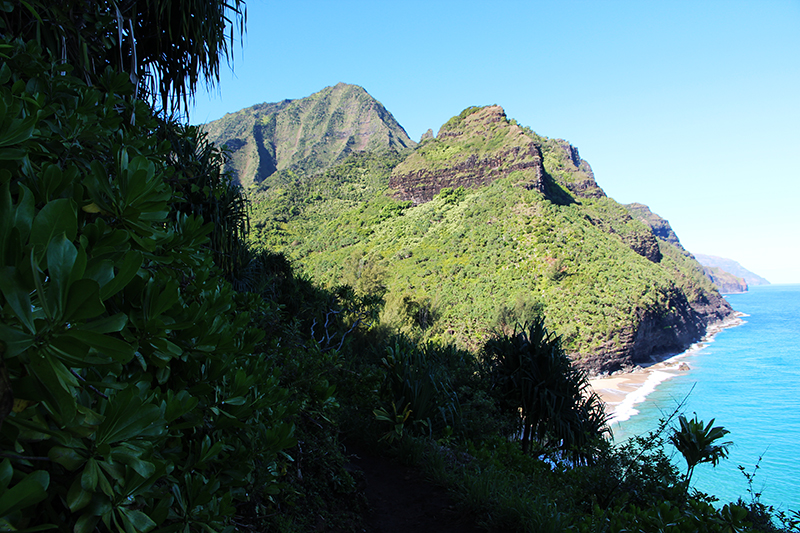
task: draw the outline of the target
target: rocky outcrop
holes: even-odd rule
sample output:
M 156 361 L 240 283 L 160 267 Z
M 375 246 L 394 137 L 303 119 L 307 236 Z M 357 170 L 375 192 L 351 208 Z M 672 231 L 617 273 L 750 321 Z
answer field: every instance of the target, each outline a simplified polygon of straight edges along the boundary
M 711 280 L 721 293 L 726 294 L 730 294 L 743 293 L 748 291 L 748 286 L 745 279 L 738 277 L 717 267 L 703 266 L 704 274 Z
M 651 228 L 654 235 L 659 238 L 666 241 L 683 250 L 681 243 L 667 220 L 652 212 L 648 206 L 638 203 L 632 203 L 625 206 L 632 216 L 640 220 Z
M 563 139 L 556 139 L 545 143 L 545 150 L 549 149 L 555 152 L 554 164 L 548 170 L 549 174 L 560 184 L 568 190 L 577 198 L 602 198 L 606 196 L 595 180 L 593 172 L 589 163 L 581 158 L 578 149 Z M 549 167 L 550 160 L 548 160 L 545 167 Z
M 253 106 L 231 114 L 203 126 L 211 142 L 229 147 L 231 161 L 226 167 L 244 186 L 262 182 L 277 171 L 289 170 L 304 174 L 312 174 L 332 167 L 354 152 L 402 151 L 416 145 L 390 113 L 361 87 L 340 83 L 333 87 L 328 87 L 306 98 Z
M 470 108 L 441 127 L 436 138 L 429 139 L 393 170 L 389 184 L 399 198 L 419 204 L 429 201 L 444 188 L 476 188 L 513 174 L 520 186 L 546 193 L 545 173 L 541 152 L 537 144 L 517 125 L 510 122 L 500 106 L 490 106 L 482 108 Z

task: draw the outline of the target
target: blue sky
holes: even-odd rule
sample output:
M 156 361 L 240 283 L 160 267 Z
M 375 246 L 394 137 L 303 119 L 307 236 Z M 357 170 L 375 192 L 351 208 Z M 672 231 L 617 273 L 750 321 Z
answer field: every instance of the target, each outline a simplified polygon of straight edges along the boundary
M 545 136 L 569 140 L 592 166 L 598 183 L 616 201 L 645 203 L 670 222 L 687 250 L 728 257 L 775 283 L 800 283 L 800 0 L 704 1 L 467 1 L 298 0 L 278 2 L 249 0 L 245 47 L 235 46 L 233 72 L 224 68 L 218 88 L 198 93 L 190 121 L 204 123 L 257 103 L 299 98 L 340 82 L 360 85 L 380 101 L 416 141 L 429 128 L 435 130 L 467 106 L 500 104 L 509 117 Z

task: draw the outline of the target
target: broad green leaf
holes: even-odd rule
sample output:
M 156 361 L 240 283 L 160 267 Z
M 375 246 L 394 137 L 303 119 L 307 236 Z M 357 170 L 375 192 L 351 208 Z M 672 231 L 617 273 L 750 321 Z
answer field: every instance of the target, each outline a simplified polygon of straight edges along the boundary
M 87 458 L 82 455 L 79 451 L 73 448 L 60 446 L 54 446 L 48 453 L 48 457 L 54 462 L 60 464 L 70 471 L 75 471 L 86 462 Z
M 129 466 L 138 474 L 144 478 L 149 478 L 156 470 L 155 465 L 151 462 L 143 460 L 139 457 L 141 451 L 121 446 L 118 446 L 112 451 L 111 456 L 112 460 Z
M 99 476 L 101 475 L 99 469 L 96 459 L 90 458 L 87 462 L 81 475 L 81 480 L 80 485 L 83 490 L 93 492 L 97 487 Z
M 102 300 L 106 300 L 124 288 L 136 275 L 142 263 L 143 259 L 141 253 L 134 251 L 128 251 L 120 264 L 118 271 L 112 280 L 101 287 L 100 296 Z
M 69 508 L 72 512 L 78 511 L 90 503 L 92 496 L 92 492 L 83 489 L 81 481 L 81 477 L 75 476 L 72 484 L 68 492 L 66 501 Z
M 172 423 L 173 421 L 187 413 L 196 407 L 199 402 L 198 398 L 191 396 L 189 392 L 184 390 L 180 391 L 176 394 L 170 390 L 167 395 L 165 416 L 167 423 Z
M 102 517 L 93 514 L 85 513 L 79 517 L 73 529 L 73 533 L 91 533 L 95 531 L 95 529 L 101 518 Z
M 128 342 L 100 333 L 93 331 L 88 331 L 82 328 L 73 328 L 64 334 L 79 340 L 98 352 L 106 355 L 121 363 L 128 363 L 133 357 L 135 349 Z
M 146 317 L 151 320 L 157 317 L 178 302 L 180 297 L 178 280 L 173 279 L 169 279 L 165 285 L 158 284 L 155 279 L 151 279 L 148 283 L 145 295 L 145 303 Z
M 70 321 L 93 318 L 105 312 L 105 307 L 100 296 L 100 288 L 96 280 L 83 278 L 78 280 L 71 285 L 69 289 L 64 316 L 64 320 Z
M 163 359 L 168 360 L 170 356 L 175 357 L 179 357 L 183 352 L 181 348 L 167 339 L 160 338 L 152 339 L 151 344 L 161 355 L 167 357 L 162 357 Z
M 25 286 L 15 267 L 7 266 L 0 268 L 0 290 L 8 303 L 20 321 L 28 330 L 31 334 L 36 334 L 36 330 L 33 321 L 32 309 L 32 304 L 30 296 L 30 289 Z
M 242 396 L 238 396 L 238 397 L 229 398 L 229 399 L 223 401 L 223 404 L 227 405 L 238 406 L 242 405 L 246 402 L 246 398 Z
M 48 202 L 36 215 L 32 224 L 30 240 L 34 246 L 46 249 L 50 241 L 63 232 L 69 241 L 74 241 L 77 233 L 77 210 L 73 200 L 63 198 Z
M 4 516 L 13 510 L 19 510 L 44 500 L 47 496 L 47 490 L 50 480 L 49 473 L 40 469 L 29 474 L 18 483 L 4 492 L 0 498 L 0 516 Z
M 151 518 L 141 511 L 137 510 L 132 510 L 125 507 L 119 507 L 118 509 L 127 527 L 125 528 L 130 532 L 137 532 L 146 533 L 153 529 L 157 524 Z
M 2 494 L 6 489 L 12 478 L 13 474 L 13 468 L 8 457 L 0 463 L 0 494 Z
M 74 419 L 76 411 L 76 401 L 71 389 L 77 385 L 77 380 L 60 361 L 52 357 L 44 350 L 38 350 L 29 356 L 29 364 L 34 373 L 41 383 L 47 394 L 51 395 L 53 402 L 48 401 L 53 412 L 60 413 L 62 417 L 61 423 L 68 424 Z
M 11 358 L 16 356 L 23 352 L 33 345 L 35 339 L 34 335 L 27 333 L 0 323 L 0 344 L 5 345 L 5 352 L 1 355 L 6 358 Z
M 23 159 L 27 153 L 25 149 L 19 148 L 14 148 L 0 147 L 0 160 L 5 161 L 17 161 Z
M 107 458 L 105 460 L 98 463 L 102 470 L 110 475 L 115 484 L 123 484 L 125 480 L 125 467 L 122 463 L 112 462 Z M 105 475 L 101 475 L 100 480 L 102 490 L 110 496 L 113 496 L 113 492 L 106 492 L 107 490 L 111 491 L 110 483 Z M 108 456 L 110 456 L 110 447 L 108 447 Z M 104 486 L 108 483 L 108 487 Z M 103 453 L 104 457 L 107 455 Z
M 66 235 L 62 233 L 51 240 L 47 248 L 47 260 L 48 276 L 50 280 L 50 286 L 48 292 L 49 302 L 53 315 L 59 317 L 64 315 L 65 303 L 70 283 L 70 277 L 78 254 L 78 250 L 71 241 L 67 240 Z
M 19 231 L 22 242 L 26 242 L 30 234 L 35 214 L 35 203 L 33 194 L 24 184 L 19 184 L 20 198 L 16 209 L 13 226 Z
M 99 426 L 96 435 L 96 444 L 112 444 L 116 442 L 123 441 L 139 436 L 147 430 L 151 435 L 154 430 L 157 434 L 164 431 L 162 409 L 152 404 L 146 404 L 137 396 L 138 390 L 132 387 L 119 393 L 111 398 L 109 408 L 106 412 L 106 419 Z
M 85 272 L 85 277 L 93 279 L 98 282 L 101 288 L 114 279 L 114 262 L 108 259 L 103 260 L 93 260 Z
M 102 318 L 84 324 L 79 328 L 83 331 L 89 331 L 97 333 L 109 333 L 118 332 L 122 330 L 128 322 L 128 316 L 121 312 L 111 316 Z
M 36 122 L 36 116 L 30 116 L 22 119 L 11 119 L 6 125 L 6 130 L 0 140 L 0 147 L 5 147 L 20 143 L 31 138 Z

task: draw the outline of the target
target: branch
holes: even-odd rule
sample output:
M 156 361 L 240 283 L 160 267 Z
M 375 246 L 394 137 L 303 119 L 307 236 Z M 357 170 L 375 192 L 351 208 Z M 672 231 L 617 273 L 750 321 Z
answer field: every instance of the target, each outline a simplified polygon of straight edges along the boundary
M 74 369 L 70 369 L 70 372 L 81 381 L 91 390 L 93 391 L 100 396 L 105 399 L 108 399 L 108 396 L 98 390 L 98 389 L 91 385 L 86 382 L 85 378 L 84 378 L 74 371 Z
M 5 452 L 0 452 L 0 457 L 5 457 L 11 459 L 23 460 L 34 461 L 46 461 L 51 462 L 51 459 L 48 457 L 28 456 L 24 456 L 16 454 L 13 454 Z

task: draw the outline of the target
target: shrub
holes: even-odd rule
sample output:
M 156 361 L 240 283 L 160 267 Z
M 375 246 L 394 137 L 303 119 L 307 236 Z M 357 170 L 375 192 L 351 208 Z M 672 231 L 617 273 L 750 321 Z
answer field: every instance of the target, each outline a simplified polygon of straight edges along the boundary
M 2 506 L 0 517 L 9 528 L 46 528 L 49 523 L 80 532 L 103 526 L 129 532 L 156 529 L 219 529 L 230 523 L 238 504 L 266 500 L 279 491 L 281 450 L 296 444 L 288 418 L 296 409 L 269 362 L 255 354 L 264 334 L 251 326 L 251 314 L 275 312 L 248 296 L 237 294 L 216 268 L 208 236 L 212 228 L 196 215 L 180 212 L 172 180 L 187 177 L 171 166 L 172 146 L 153 135 L 159 125 L 146 104 L 126 98 L 134 92 L 126 74 L 105 73 L 92 88 L 69 74 L 69 67 L 48 62 L 35 44 L 1 43 L 0 91 L 4 108 L 0 130 L 0 324 L 4 404 L 0 445 L 6 458 L 0 465 L 0 500 L 18 504 Z

